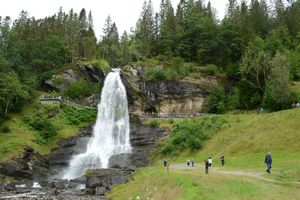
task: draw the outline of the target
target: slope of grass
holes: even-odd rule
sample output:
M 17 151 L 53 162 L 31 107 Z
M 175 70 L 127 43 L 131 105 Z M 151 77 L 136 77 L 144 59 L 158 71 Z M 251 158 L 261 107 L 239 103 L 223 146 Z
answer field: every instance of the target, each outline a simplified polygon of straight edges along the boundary
M 138 170 L 132 180 L 126 184 L 117 186 L 108 194 L 109 199 L 116 200 L 140 199 L 167 200 L 213 200 L 226 199 L 230 200 L 249 199 L 253 199 L 257 200 L 264 199 L 296 199 L 295 197 L 300 195 L 300 192 L 296 186 L 286 185 L 279 185 L 250 178 L 236 177 L 235 176 L 223 175 L 222 176 L 213 174 L 205 175 L 203 171 L 194 170 L 190 171 L 178 171 L 174 170 L 166 171 L 159 167 L 149 167 Z
M 9 119 L 0 125 L 0 131 L 4 127 L 9 127 L 10 131 L 6 133 L 0 132 L 0 163 L 21 155 L 25 146 L 30 146 L 37 152 L 43 155 L 49 154 L 53 148 L 57 147 L 57 142 L 63 138 L 67 138 L 74 135 L 78 134 L 79 128 L 93 122 L 96 116 L 96 111 L 86 111 L 75 107 L 67 109 L 59 109 L 59 113 L 54 117 L 50 119 L 55 126 L 58 130 L 56 135 L 45 143 L 41 143 L 37 142 L 37 136 L 39 132 L 31 127 L 24 121 L 24 117 L 31 118 L 36 114 L 37 110 L 41 110 L 38 106 L 38 99 L 36 99 L 34 103 L 26 106 L 21 113 L 15 114 L 10 114 Z M 88 117 L 81 121 L 77 121 L 74 123 L 76 116 L 74 113 L 80 115 L 80 117 L 84 116 L 84 113 L 88 113 L 87 115 Z M 71 109 L 74 116 L 69 116 L 68 116 Z M 93 119 L 90 115 L 94 115 Z
M 212 135 L 209 140 L 205 142 L 201 151 L 195 152 L 182 152 L 180 156 L 168 158 L 174 162 L 183 162 L 188 159 L 193 159 L 197 162 L 202 162 L 210 156 L 213 158 L 215 164 L 220 165 L 220 161 L 219 159 L 221 155 L 225 156 L 226 167 L 230 169 L 258 170 L 265 171 L 264 157 L 267 152 L 271 152 L 273 159 L 273 177 L 279 179 L 300 180 L 300 158 L 300 139 L 299 141 L 300 133 L 300 109 L 294 109 L 274 113 L 258 115 L 253 113 L 248 114 L 228 115 L 224 115 L 227 121 L 226 126 Z M 164 121 L 159 125 L 169 127 L 173 125 L 168 123 L 168 121 Z M 185 120 L 187 119 L 181 119 L 181 122 Z M 198 120 L 202 120 L 200 117 Z
M 266 174 L 267 178 L 272 179 L 296 181 L 300 180 L 300 121 L 300 109 L 293 109 L 274 113 L 257 115 L 253 113 L 248 114 L 226 115 L 222 115 L 226 120 L 226 126 L 216 130 L 206 142 L 201 150 L 196 152 L 186 151 L 177 156 L 167 158 L 172 163 L 183 163 L 185 160 L 193 158 L 197 164 L 201 163 L 211 155 L 213 159 L 213 166 L 220 166 L 219 159 L 221 155 L 225 155 L 225 170 L 237 170 L 259 172 L 264 172 L 266 168 L 264 161 L 264 157 L 266 152 L 270 151 L 273 157 L 272 175 Z M 216 173 L 204 174 L 203 170 L 176 170 L 172 169 L 168 172 L 162 169 L 161 165 L 162 160 L 157 160 L 156 165 L 152 167 L 143 168 L 138 170 L 131 181 L 126 184 L 118 186 L 109 193 L 109 197 L 113 200 L 138 199 L 162 199 L 166 200 L 171 199 L 180 199 L 184 200 L 195 199 L 199 200 L 204 199 L 253 199 L 257 200 L 262 199 L 298 199 L 300 195 L 299 185 L 291 183 L 279 184 L 256 179 L 255 178 L 220 174 Z M 189 119 L 177 119 L 175 120 L 167 120 L 155 123 L 153 124 L 174 129 L 174 124 L 181 123 Z M 201 117 L 193 120 L 202 120 Z M 146 122 L 151 124 L 151 121 Z

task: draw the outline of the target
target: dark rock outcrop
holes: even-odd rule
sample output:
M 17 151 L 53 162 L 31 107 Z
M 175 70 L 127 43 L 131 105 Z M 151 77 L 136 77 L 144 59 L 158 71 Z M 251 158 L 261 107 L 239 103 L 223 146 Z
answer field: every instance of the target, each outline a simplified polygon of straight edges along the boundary
M 85 152 L 87 143 L 92 134 L 93 126 L 94 125 L 91 125 L 81 128 L 79 134 L 76 136 L 61 140 L 58 144 L 58 147 L 51 152 L 52 153 L 48 156 L 49 164 L 49 168 L 50 174 L 48 175 L 54 176 L 60 174 L 61 170 L 68 166 L 70 160 L 72 156 L 81 153 Z
M 157 141 L 164 137 L 166 133 L 165 129 L 157 127 L 152 127 L 144 125 L 137 123 L 133 123 L 135 124 L 131 124 L 131 128 L 130 141 L 132 148 L 132 154 L 121 154 L 112 156 L 109 161 L 109 166 L 115 168 L 126 168 L 134 170 L 139 167 L 145 166 L 150 164 L 148 158 L 150 153 L 155 149 Z
M 159 113 L 163 114 L 180 113 L 184 113 L 188 114 L 202 111 L 202 107 L 204 100 L 208 95 L 210 86 L 218 81 L 215 79 L 217 78 L 208 76 L 199 78 L 198 79 L 192 78 L 185 78 L 180 80 L 166 81 L 153 81 L 147 82 L 143 80 L 143 69 L 136 69 L 130 66 L 125 66 L 121 74 L 122 80 L 125 86 L 128 97 L 129 108 L 132 113 L 151 112 Z
M 105 76 L 104 72 L 98 67 L 94 66 L 90 64 L 88 65 L 83 65 L 79 66 L 80 71 L 81 71 L 85 78 L 85 79 L 90 81 L 91 82 L 96 83 L 100 82 L 104 82 Z
M 80 80 L 87 80 L 92 83 L 103 83 L 105 78 L 105 75 L 103 71 L 99 67 L 91 65 L 92 64 L 84 65 L 77 64 L 76 67 L 69 69 L 64 70 L 61 74 L 56 75 L 51 78 L 53 79 L 46 80 L 42 85 L 45 90 L 49 90 L 62 91 L 64 90 L 73 83 Z M 56 80 L 59 78 L 61 80 Z
M 115 185 L 124 183 L 130 178 L 132 171 L 130 170 L 124 170 L 109 168 L 111 169 L 100 169 L 88 170 L 86 173 L 86 194 L 89 195 L 93 195 L 97 194 L 98 195 L 102 195 L 111 189 Z

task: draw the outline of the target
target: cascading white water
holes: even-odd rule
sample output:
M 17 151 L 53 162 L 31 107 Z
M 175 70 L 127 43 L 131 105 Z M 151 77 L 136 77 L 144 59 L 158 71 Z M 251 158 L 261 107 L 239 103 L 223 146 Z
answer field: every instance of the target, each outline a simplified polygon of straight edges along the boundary
M 98 111 L 97 120 L 93 130 L 93 134 L 87 145 L 87 148 L 85 153 L 74 156 L 70 163 L 69 168 L 64 172 L 63 179 L 73 179 L 82 176 L 87 169 L 100 168 L 108 168 L 109 159 L 112 155 L 126 153 L 130 153 L 131 151 L 129 133 L 130 135 L 129 118 L 126 91 L 120 77 L 120 69 L 116 69 L 108 74 L 105 80 L 101 95 L 101 101 L 98 105 Z

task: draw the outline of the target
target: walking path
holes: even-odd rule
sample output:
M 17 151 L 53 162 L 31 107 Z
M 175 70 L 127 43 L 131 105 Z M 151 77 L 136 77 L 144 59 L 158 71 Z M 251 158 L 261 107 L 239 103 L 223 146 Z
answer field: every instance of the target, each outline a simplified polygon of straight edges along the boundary
M 300 185 L 300 181 L 281 181 L 269 178 L 263 177 L 264 173 L 258 172 L 251 171 L 253 172 L 251 172 L 239 170 L 223 170 L 222 168 L 214 167 L 210 167 L 210 173 L 217 173 L 222 174 L 239 176 L 256 178 L 257 179 L 266 181 L 274 183 L 285 184 L 293 184 Z M 183 170 L 194 170 L 198 169 L 199 170 L 203 170 L 203 174 L 204 172 L 204 164 L 199 166 L 200 165 L 195 165 L 195 167 L 187 166 L 188 165 L 181 163 L 183 164 L 178 164 L 170 165 L 170 169 Z

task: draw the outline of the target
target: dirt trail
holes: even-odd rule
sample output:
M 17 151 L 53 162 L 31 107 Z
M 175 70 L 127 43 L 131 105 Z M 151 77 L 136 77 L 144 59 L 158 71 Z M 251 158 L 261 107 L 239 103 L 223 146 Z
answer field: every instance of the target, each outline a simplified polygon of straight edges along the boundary
M 274 183 L 284 184 L 288 183 L 293 184 L 300 185 L 300 181 L 282 181 L 276 180 L 269 178 L 263 177 L 264 173 L 256 172 L 252 171 L 232 170 L 224 170 L 221 168 L 216 167 L 212 167 L 208 170 L 210 170 L 210 173 L 216 173 L 230 175 L 242 176 L 246 177 L 250 177 L 266 181 Z M 200 165 L 195 165 L 195 167 L 188 166 L 185 164 L 173 164 L 175 165 L 170 165 L 170 169 L 183 170 L 200 170 L 204 172 L 204 165 L 198 166 Z

